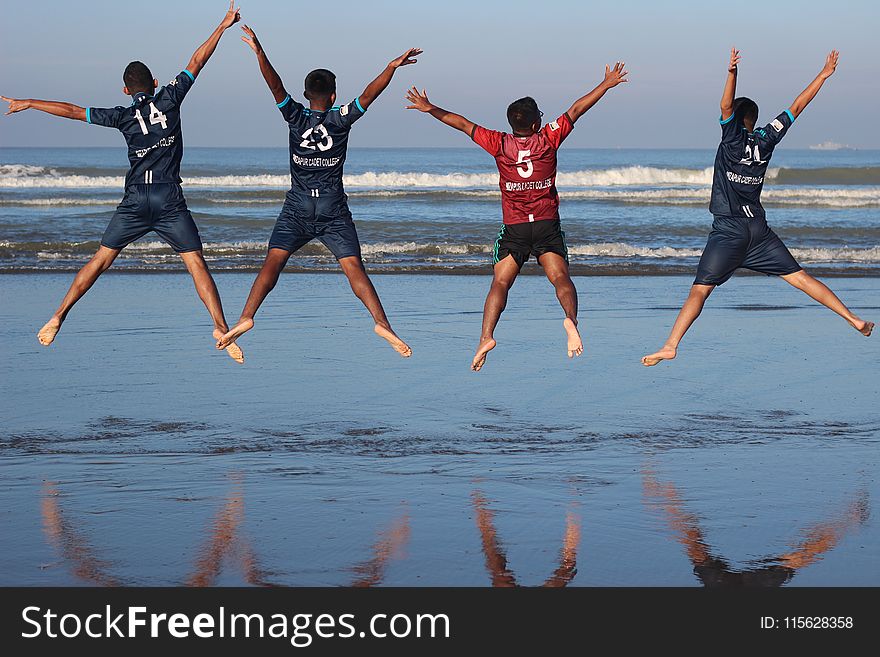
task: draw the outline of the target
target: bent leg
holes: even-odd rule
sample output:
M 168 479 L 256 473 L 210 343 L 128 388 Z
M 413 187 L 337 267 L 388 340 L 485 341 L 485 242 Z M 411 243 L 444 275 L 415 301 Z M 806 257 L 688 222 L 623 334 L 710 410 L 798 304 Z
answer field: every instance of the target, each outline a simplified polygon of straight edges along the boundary
M 794 273 L 782 276 L 783 280 L 804 292 L 812 298 L 844 318 L 848 323 L 865 336 L 870 336 L 874 326 L 872 322 L 863 320 L 852 313 L 826 285 L 803 270 Z
M 225 349 L 238 338 L 253 327 L 255 314 L 265 299 L 277 283 L 280 274 L 290 257 L 291 252 L 280 248 L 270 248 L 265 259 L 262 267 L 252 286 L 247 300 L 238 322 L 217 341 L 217 349 Z
M 111 266 L 122 249 L 112 249 L 102 245 L 88 263 L 79 270 L 61 304 L 52 317 L 41 329 L 38 333 L 38 341 L 46 347 L 52 343 L 71 309 L 86 293 L 100 276 L 104 272 Z
M 221 339 L 228 330 L 228 326 L 224 314 L 220 297 L 217 288 L 201 250 L 184 252 L 179 254 L 193 279 L 198 294 L 211 316 L 214 326 L 213 336 L 215 340 Z M 244 357 L 242 350 L 233 342 L 226 347 L 227 352 L 236 362 L 243 363 Z
M 513 255 L 509 254 L 495 264 L 493 280 L 484 305 L 482 327 L 480 341 L 471 365 L 472 371 L 479 371 L 485 363 L 488 352 L 495 348 L 494 331 L 506 306 L 509 292 L 520 270 L 520 266 Z
M 707 299 L 716 286 L 708 285 L 694 284 L 687 299 L 682 307 L 666 342 L 660 350 L 652 354 L 644 356 L 641 361 L 644 366 L 653 366 L 664 360 L 675 359 L 680 341 L 700 314 Z
M 567 336 L 567 350 L 569 358 L 583 354 L 583 345 L 577 326 L 578 299 L 576 289 L 571 279 L 567 262 L 562 256 L 553 252 L 548 252 L 539 256 L 539 262 L 543 268 L 548 279 L 554 287 L 557 298 L 565 314 L 564 326 Z
M 359 256 L 340 257 L 339 263 L 350 284 L 352 291 L 369 311 L 375 324 L 374 331 L 391 345 L 402 357 L 406 358 L 412 356 L 412 350 L 392 329 L 377 293 L 365 270 L 362 260 Z

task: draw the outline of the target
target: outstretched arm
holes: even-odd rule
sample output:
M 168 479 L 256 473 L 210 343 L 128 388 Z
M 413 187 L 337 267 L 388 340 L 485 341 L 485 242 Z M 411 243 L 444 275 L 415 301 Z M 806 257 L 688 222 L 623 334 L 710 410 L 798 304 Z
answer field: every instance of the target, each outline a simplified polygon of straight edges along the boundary
M 272 93 L 276 103 L 283 103 L 288 95 L 281 79 L 269 61 L 254 31 L 249 26 L 245 25 L 241 28 L 246 34 L 240 38 L 249 45 L 256 55 L 261 72 L 269 88 Z
M 430 102 L 425 91 L 419 92 L 416 87 L 412 87 L 406 94 L 406 99 L 410 104 L 405 109 L 415 109 L 431 115 L 442 122 L 471 136 L 474 132 L 475 124 L 462 116 L 443 109 Z
M 839 57 L 839 51 L 832 50 L 826 58 L 825 64 L 822 70 L 800 95 L 795 100 L 790 107 L 790 111 L 795 118 L 801 113 L 817 94 L 822 87 L 825 81 L 835 72 Z
M 29 109 L 34 109 L 65 118 L 83 121 L 86 121 L 86 109 L 70 103 L 32 99 L 16 99 L 0 96 L 0 99 L 9 103 L 9 107 L 6 113 L 8 115 Z
M 415 58 L 423 52 L 420 48 L 411 48 L 403 54 L 390 62 L 382 72 L 365 89 L 358 99 L 361 106 L 366 110 L 371 103 L 387 88 L 397 68 L 418 62 Z
M 624 78 L 628 73 L 623 62 L 617 62 L 613 68 L 606 65 L 605 70 L 605 76 L 602 82 L 587 94 L 575 101 L 569 109 L 567 113 L 573 124 L 576 121 L 600 100 L 608 90 L 622 83 L 629 82 Z
M 229 9 L 220 24 L 211 35 L 193 54 L 187 66 L 187 70 L 192 74 L 193 78 L 197 77 L 200 71 L 205 65 L 214 52 L 224 31 L 240 20 L 239 8 L 234 8 L 234 2 L 230 1 Z
M 730 58 L 728 66 L 728 73 L 720 105 L 721 113 L 721 120 L 725 121 L 733 114 L 734 108 L 733 106 L 736 92 L 738 65 L 741 59 L 739 51 L 735 48 L 731 48 Z

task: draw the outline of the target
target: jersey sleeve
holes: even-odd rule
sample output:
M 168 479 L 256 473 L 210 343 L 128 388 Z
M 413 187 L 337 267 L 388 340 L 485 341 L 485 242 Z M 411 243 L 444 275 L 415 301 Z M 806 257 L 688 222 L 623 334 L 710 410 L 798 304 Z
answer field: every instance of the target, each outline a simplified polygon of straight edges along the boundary
M 566 112 L 556 120 L 545 125 L 542 129 L 546 138 L 556 150 L 562 143 L 572 131 L 574 126 L 567 114 Z
M 490 130 L 476 124 L 471 136 L 474 142 L 476 143 L 487 152 L 494 157 L 498 155 L 501 151 L 502 133 L 498 131 Z
M 292 97 L 288 94 L 282 102 L 276 104 L 284 119 L 289 123 L 297 121 L 302 117 L 304 106 L 300 103 L 292 99 Z
M 118 128 L 126 108 L 118 106 L 113 108 L 98 108 L 90 107 L 86 108 L 86 121 L 90 124 L 113 128 Z
M 722 133 L 722 143 L 735 141 L 740 135 L 742 131 L 742 127 L 735 119 L 735 111 L 726 119 L 722 119 L 719 115 L 719 121 Z
M 175 106 L 179 106 L 182 102 L 195 81 L 195 76 L 186 69 L 180 73 L 163 88 L 168 101 Z
M 762 137 L 775 146 L 780 142 L 794 122 L 794 116 L 787 108 L 761 130 Z
M 340 121 L 344 127 L 349 127 L 356 121 L 364 115 L 367 110 L 360 105 L 359 96 L 346 105 L 341 105 L 338 110 Z

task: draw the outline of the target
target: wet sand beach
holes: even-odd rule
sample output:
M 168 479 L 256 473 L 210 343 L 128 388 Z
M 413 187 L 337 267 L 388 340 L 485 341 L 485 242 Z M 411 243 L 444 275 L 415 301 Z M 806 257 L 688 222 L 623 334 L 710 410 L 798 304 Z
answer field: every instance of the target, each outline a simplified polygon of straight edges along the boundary
M 285 274 L 242 342 L 247 361 L 241 367 L 213 348 L 208 317 L 184 274 L 109 274 L 78 304 L 51 348 L 40 347 L 35 336 L 70 282 L 68 274 L 0 275 L 4 367 L 0 440 L 0 585 L 405 585 L 528 586 L 668 585 L 681 586 L 880 585 L 880 523 L 874 508 L 880 498 L 880 397 L 875 380 L 880 337 L 865 339 L 838 318 L 779 280 L 739 276 L 714 294 L 675 362 L 644 369 L 638 358 L 660 346 L 687 291 L 690 277 L 580 277 L 581 327 L 587 349 L 581 359 L 567 359 L 561 313 L 547 280 L 531 275 L 517 281 L 484 370 L 469 372 L 488 276 L 399 275 L 374 277 L 394 327 L 414 348 L 413 358 L 404 361 L 373 334 L 369 318 L 340 275 Z M 872 278 L 837 278 L 830 282 L 842 299 L 868 320 L 880 317 L 880 295 Z M 216 277 L 230 321 L 235 321 L 253 275 L 221 273 Z

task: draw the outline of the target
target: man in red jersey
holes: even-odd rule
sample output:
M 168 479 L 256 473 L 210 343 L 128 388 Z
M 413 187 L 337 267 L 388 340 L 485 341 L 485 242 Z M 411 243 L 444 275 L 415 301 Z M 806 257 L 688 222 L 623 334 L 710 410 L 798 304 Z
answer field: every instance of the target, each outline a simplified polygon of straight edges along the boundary
M 485 363 L 488 352 L 495 347 L 494 330 L 506 305 L 509 291 L 522 267 L 531 255 L 535 256 L 555 289 L 557 297 L 565 313 L 564 326 L 567 336 L 567 351 L 570 358 L 583 352 L 582 340 L 577 329 L 577 293 L 569 274 L 567 248 L 559 217 L 559 199 L 556 187 L 557 151 L 574 127 L 574 123 L 610 89 L 627 80 L 623 62 L 618 62 L 613 68 L 606 66 L 604 79 L 596 88 L 574 102 L 570 108 L 556 120 L 542 127 L 541 113 L 534 98 L 527 97 L 514 101 L 506 112 L 513 134 L 489 130 L 431 103 L 425 92 L 413 87 L 407 93 L 408 109 L 416 109 L 430 114 L 442 122 L 467 134 L 480 146 L 495 158 L 500 176 L 503 223 L 493 247 L 494 278 L 484 308 L 481 338 L 471 366 L 472 371 L 479 371 Z

